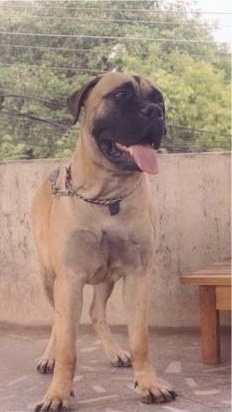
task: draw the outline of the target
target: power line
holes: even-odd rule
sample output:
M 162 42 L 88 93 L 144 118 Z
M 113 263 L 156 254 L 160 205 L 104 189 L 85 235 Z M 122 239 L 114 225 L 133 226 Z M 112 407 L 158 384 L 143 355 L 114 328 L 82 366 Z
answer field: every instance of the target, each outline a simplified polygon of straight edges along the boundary
M 22 66 L 19 65 L 19 63 L 8 63 L 1 64 L 0 62 L 0 67 L 16 67 L 19 73 L 20 73 L 20 69 L 29 68 L 38 68 L 44 70 L 50 69 L 57 70 L 69 70 L 75 72 L 88 73 L 94 75 L 102 74 L 111 72 L 113 70 L 111 69 L 105 70 L 97 68 L 95 69 L 87 69 L 72 67 L 49 66 L 43 65 L 34 65 L 30 64 L 22 63 Z M 198 80 L 209 81 L 207 77 L 197 77 Z M 221 83 L 223 84 L 227 84 L 228 82 L 222 80 Z M 214 82 L 214 80 L 210 80 L 210 82 Z
M 115 51 L 110 48 L 107 51 L 107 48 L 102 49 L 102 48 L 78 49 L 79 48 L 73 49 L 56 47 L 38 46 L 32 47 L 34 46 L 24 46 L 8 44 L 0 44 L 0 48 L 6 48 L 32 50 L 52 50 L 53 52 L 60 51 L 68 52 L 71 51 L 76 51 L 78 55 L 80 54 L 84 54 L 87 52 L 93 52 L 98 55 L 100 51 L 111 54 Z M 204 60 L 207 58 L 207 61 L 213 62 L 217 62 L 220 57 L 230 56 L 230 53 L 223 53 L 218 50 L 215 50 L 215 55 L 211 56 L 200 54 L 191 53 L 185 54 L 185 52 L 180 50 L 179 53 L 188 57 L 195 58 L 200 58 Z M 142 51 L 141 53 L 135 52 L 135 49 L 129 47 L 125 50 L 119 51 L 119 53 L 116 49 L 115 53 L 120 55 L 122 53 L 131 53 L 131 55 L 139 57 L 143 56 L 150 56 L 152 52 L 148 51 L 149 52 Z M 63 68 L 55 66 L 45 66 L 48 68 L 64 69 Z M 9 58 L 9 53 L 14 54 L 13 50 L 7 50 L 8 56 Z M 11 65 L 11 63 L 3 63 L 3 65 Z M 23 54 L 22 53 L 21 57 L 25 56 Z M 40 67 L 42 65 L 36 65 Z M 67 69 L 71 69 L 68 66 Z M 17 63 L 12 63 L 13 65 Z M 2 65 L 0 62 L 0 66 Z
M 20 95 L 16 94 L 1 94 L 1 90 L 5 90 L 0 88 L 0 97 L 2 96 L 5 98 L 10 98 L 27 99 L 37 101 L 46 105 L 50 105 L 60 107 L 66 107 L 66 104 L 61 102 L 62 101 L 47 100 L 33 96 L 29 95 L 21 94 Z
M 36 33 L 20 32 L 16 32 L 0 31 L 0 34 L 14 36 L 27 36 L 31 37 L 34 36 L 40 37 L 67 38 L 84 39 L 107 40 L 111 40 L 138 41 L 145 42 L 149 41 L 160 42 L 183 43 L 193 43 L 210 44 L 221 43 L 223 44 L 227 42 L 222 41 L 209 40 L 193 39 L 167 38 L 150 38 L 136 37 L 114 36 L 92 35 L 66 34 L 59 33 L 61 34 L 53 33 L 55 34 L 47 33 Z
M 214 135 L 215 133 L 223 137 L 229 137 L 232 135 L 228 134 L 221 134 L 220 132 L 197 128 L 191 128 L 186 126 L 182 126 L 169 123 L 168 122 L 168 127 L 182 130 L 187 131 L 189 131 L 193 133 L 197 133 L 208 134 L 212 134 Z
M 196 23 L 193 21 L 187 21 L 179 23 L 178 21 L 170 21 L 166 22 L 162 21 L 146 20 L 116 19 L 112 19 L 104 18 L 106 19 L 96 18 L 86 18 L 83 22 L 83 18 L 73 17 L 68 17 L 61 15 L 63 16 L 58 16 L 60 20 L 81 21 L 82 21 L 84 25 L 86 22 L 102 22 L 107 24 L 112 23 L 116 23 L 143 24 L 147 24 L 152 25 L 154 24 L 168 26 L 178 25 L 178 27 L 181 26 L 186 26 L 190 25 L 190 22 L 194 24 Z M 40 19 L 44 17 L 47 17 L 53 19 L 57 19 L 57 16 L 54 16 L 54 14 L 48 15 L 35 15 L 34 13 L 32 17 L 30 14 L 26 14 L 32 19 L 36 19 L 34 20 Z M 221 25 L 217 25 L 217 29 L 220 29 L 222 27 L 232 27 L 231 25 L 227 25 L 219 24 Z M 14 21 L 14 17 L 9 17 L 9 21 Z M 202 24 L 203 28 L 206 24 Z M 22 17 L 25 17 L 25 13 L 24 16 Z
M 43 70 L 51 69 L 56 70 L 68 70 L 76 72 L 81 72 L 93 74 L 93 75 L 98 74 L 103 74 L 108 72 L 108 70 L 92 69 L 85 69 L 73 67 L 69 67 L 51 66 L 34 64 L 30 64 L 22 63 L 24 67 L 20 67 L 19 64 L 20 63 L 7 63 L 1 64 L 0 62 L 0 67 L 10 67 L 15 66 L 18 70 L 22 69 L 26 67 L 31 68 L 39 68 Z
M 45 50 L 75 52 L 81 53 L 92 52 L 99 53 L 99 51 L 108 52 L 114 52 L 111 45 L 108 45 L 108 51 L 107 48 L 107 44 L 103 49 L 102 47 L 88 48 L 76 48 L 49 46 L 38 46 L 24 45 L 9 43 L 0 43 L 0 48 L 10 48 L 36 50 Z M 125 51 L 128 52 L 132 52 L 136 56 L 144 55 L 148 55 L 151 53 L 142 51 L 141 53 L 135 52 L 136 48 L 130 45 Z M 222 52 L 217 48 L 216 48 L 212 51 L 219 56 L 228 56 L 230 55 L 229 51 L 227 52 Z M 188 56 L 193 57 L 200 57 L 204 58 L 204 56 L 207 56 L 207 60 L 210 59 L 208 55 L 188 53 Z M 122 44 L 122 52 L 124 46 Z M 180 51 L 180 53 L 185 53 L 182 51 Z M 9 53 L 9 49 L 7 52 Z
M 66 52 L 77 52 L 78 55 L 87 53 L 94 52 L 94 54 L 98 54 L 100 52 L 104 52 L 104 54 L 109 53 L 113 53 L 112 46 L 101 48 L 97 47 L 93 48 L 71 48 L 67 47 L 45 46 L 39 46 L 23 45 L 8 43 L 0 43 L 0 48 L 8 49 L 7 51 L 8 54 L 12 52 L 13 55 L 13 50 L 8 50 L 11 49 L 23 49 L 27 51 L 30 50 L 38 50 L 43 51 L 50 50 L 53 52 L 63 51 Z M 193 58 L 200 58 L 204 60 L 206 56 L 207 61 L 213 62 L 217 62 L 220 57 L 230 56 L 232 54 L 229 52 L 223 52 L 216 48 L 213 51 L 214 55 L 210 56 L 203 54 L 197 54 L 189 52 L 186 54 L 184 50 L 179 50 L 179 53 L 187 56 Z M 137 49 L 132 46 L 127 46 L 127 50 L 123 50 L 123 45 L 121 50 L 114 51 L 119 54 L 124 53 L 130 53 L 134 56 L 142 57 L 151 55 L 150 51 L 147 52 L 143 51 L 140 53 L 136 51 Z M 49 68 L 54 68 L 61 69 L 61 67 L 45 66 Z
M 23 98 L 27 99 L 27 98 L 42 102 L 42 103 L 47 104 L 45 103 L 51 104 L 55 104 L 62 105 L 66 106 L 66 104 L 61 102 L 64 101 L 65 101 L 66 97 L 62 96 L 53 95 L 49 95 L 49 99 L 47 96 L 43 98 L 38 98 L 37 96 L 29 95 L 25 94 L 25 89 L 22 91 L 18 91 L 20 90 L 15 91 L 15 89 L 4 88 L 0 87 L 0 97 L 15 97 L 20 99 Z M 51 99 L 52 96 L 52 101 Z
M 2 110 L 1 112 L 0 110 L 0 114 L 4 114 L 18 117 L 27 118 L 33 121 L 37 121 L 40 122 L 45 123 L 48 125 L 60 128 L 66 130 L 72 126 L 63 123 L 59 123 L 46 119 L 41 118 L 34 115 L 32 115 L 28 113 L 24 113 L 13 111 L 6 110 Z
M 63 10 L 70 11 L 97 11 L 101 12 L 105 11 L 114 12 L 119 10 L 116 8 L 112 8 L 90 7 L 49 7 L 43 8 L 45 7 L 40 7 L 40 11 L 47 11 L 60 10 L 65 11 Z M 185 10 L 178 10 L 180 9 L 173 10 L 172 8 L 171 12 L 173 13 L 182 14 L 191 14 L 202 15 L 200 14 L 209 15 L 232 15 L 232 13 L 231 12 L 219 11 L 203 11 L 195 9 Z M 150 13 L 170 13 L 170 9 L 152 9 L 130 8 L 124 8 L 120 10 L 122 11 L 120 12 L 132 12 L 139 13 L 143 12 Z M 27 8 L 22 8 L 21 5 L 17 5 L 17 7 L 11 7 L 11 10 L 21 11 L 28 10 L 28 6 Z M 82 4 L 83 4 L 83 0 L 82 0 Z

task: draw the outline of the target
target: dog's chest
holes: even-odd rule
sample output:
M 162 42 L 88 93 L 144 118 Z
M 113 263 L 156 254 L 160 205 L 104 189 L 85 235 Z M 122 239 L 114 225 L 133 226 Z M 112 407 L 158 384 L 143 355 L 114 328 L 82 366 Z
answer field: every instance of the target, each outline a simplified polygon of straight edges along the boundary
M 103 229 L 99 232 L 83 229 L 74 231 L 68 241 L 66 251 L 66 263 L 74 269 L 80 271 L 86 275 L 86 281 L 93 284 L 105 281 L 109 282 L 113 281 L 132 272 L 136 274 L 144 270 L 148 265 L 151 259 L 152 251 L 152 233 L 145 231 L 146 236 L 138 236 L 128 230 L 120 231 L 121 230 Z
M 101 244 L 102 250 L 106 258 L 107 264 L 107 268 L 108 272 L 107 277 L 111 280 L 115 280 L 121 276 L 125 276 L 128 272 L 133 271 L 140 271 L 142 267 L 146 266 L 150 250 L 148 238 L 146 242 L 136 239 L 133 235 L 122 236 L 116 232 L 107 232 L 103 231 Z

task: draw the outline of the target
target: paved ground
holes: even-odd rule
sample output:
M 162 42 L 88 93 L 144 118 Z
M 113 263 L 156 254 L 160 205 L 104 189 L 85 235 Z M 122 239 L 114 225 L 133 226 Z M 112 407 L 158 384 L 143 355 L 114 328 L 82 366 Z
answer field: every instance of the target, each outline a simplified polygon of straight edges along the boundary
M 199 339 L 199 334 L 174 331 L 151 330 L 151 346 L 153 360 L 159 373 L 175 387 L 179 394 L 177 400 L 171 403 L 163 405 L 145 405 L 140 403 L 133 388 L 132 373 L 130 369 L 114 369 L 107 363 L 100 343 L 93 333 L 91 328 L 83 327 L 77 343 L 79 355 L 79 365 L 75 379 L 75 398 L 72 405 L 73 411 L 86 412 L 181 412 L 227 412 L 231 411 L 230 400 L 230 333 L 224 333 L 222 339 L 222 363 L 218 366 L 204 366 L 201 362 Z M 1 333 L 0 348 L 0 412 L 21 412 L 32 411 L 37 401 L 41 400 L 52 377 L 39 375 L 35 370 L 35 361 L 40 355 L 45 347 L 48 334 L 48 330 L 30 330 L 14 328 L 3 326 Z M 127 337 L 125 328 L 118 328 L 113 331 L 121 345 L 127 346 Z

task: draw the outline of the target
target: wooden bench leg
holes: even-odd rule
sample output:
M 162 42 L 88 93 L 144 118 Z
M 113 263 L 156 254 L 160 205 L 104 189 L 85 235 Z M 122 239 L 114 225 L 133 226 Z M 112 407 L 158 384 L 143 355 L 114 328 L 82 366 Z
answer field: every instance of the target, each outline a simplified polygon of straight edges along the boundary
M 216 308 L 216 288 L 213 286 L 200 286 L 201 315 L 201 330 L 202 348 L 202 352 L 203 362 L 206 364 L 216 364 L 220 362 L 220 335 L 219 316 L 219 312 Z

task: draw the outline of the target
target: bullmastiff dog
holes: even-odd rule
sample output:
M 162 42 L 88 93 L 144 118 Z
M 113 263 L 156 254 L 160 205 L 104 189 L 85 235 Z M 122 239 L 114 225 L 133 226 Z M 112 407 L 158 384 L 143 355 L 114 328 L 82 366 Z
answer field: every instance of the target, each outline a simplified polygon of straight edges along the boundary
M 155 235 L 156 229 L 147 173 L 156 174 L 158 170 L 156 151 L 159 147 L 165 128 L 164 100 L 160 90 L 144 78 L 114 72 L 95 77 L 67 99 L 68 106 L 76 122 L 81 117 L 81 134 L 71 161 L 52 173 L 39 189 L 34 198 L 32 210 L 32 221 L 38 251 L 40 270 L 46 295 L 54 309 L 54 322 L 49 342 L 46 350 L 38 364 L 38 371 L 42 373 L 54 373 L 51 384 L 42 402 L 36 406 L 35 411 L 67 411 L 70 407 L 70 398 L 73 393 L 72 386 L 76 363 L 75 343 L 82 306 L 83 288 L 85 284 L 93 284 L 94 292 L 90 312 L 91 319 L 95 330 L 102 342 L 106 353 L 112 365 L 123 367 L 133 366 L 135 386 L 142 402 L 146 403 L 165 402 L 175 398 L 176 394 L 169 384 L 157 376 L 151 364 L 149 353 L 148 330 L 148 315 L 152 268 L 154 264 L 154 252 L 156 248 Z M 115 341 L 106 322 L 106 305 L 115 283 L 119 278 L 123 278 L 123 294 L 128 323 L 130 352 L 124 350 Z

